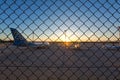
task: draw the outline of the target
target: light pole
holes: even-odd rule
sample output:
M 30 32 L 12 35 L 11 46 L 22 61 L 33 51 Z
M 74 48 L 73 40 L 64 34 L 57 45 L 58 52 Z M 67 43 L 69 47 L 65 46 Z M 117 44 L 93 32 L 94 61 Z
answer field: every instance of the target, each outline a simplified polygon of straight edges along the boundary
M 120 26 L 118 26 L 119 36 L 118 43 L 119 41 L 119 47 L 120 45 Z
M 66 37 L 67 35 L 66 34 L 67 30 L 65 30 L 65 43 L 66 41 Z
M 67 35 L 66 34 L 67 30 L 64 31 L 65 37 L 65 47 L 67 47 L 66 42 L 68 41 L 66 39 Z
M 33 32 L 33 39 L 32 39 L 34 43 L 34 30 Z

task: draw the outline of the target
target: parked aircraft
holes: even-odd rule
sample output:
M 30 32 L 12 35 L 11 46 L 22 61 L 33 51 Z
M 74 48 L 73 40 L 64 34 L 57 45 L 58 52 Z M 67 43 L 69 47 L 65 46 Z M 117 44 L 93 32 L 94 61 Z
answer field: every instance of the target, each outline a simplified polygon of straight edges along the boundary
M 104 49 L 107 49 L 118 50 L 120 49 L 120 46 L 115 45 L 117 46 L 113 45 L 104 45 Z
M 10 28 L 12 35 L 14 39 L 14 41 L 13 45 L 21 47 L 29 47 L 42 48 L 48 48 L 50 44 L 48 43 L 50 42 L 38 42 L 40 43 L 36 42 L 29 42 L 23 37 L 21 33 L 17 32 L 19 31 L 13 28 Z

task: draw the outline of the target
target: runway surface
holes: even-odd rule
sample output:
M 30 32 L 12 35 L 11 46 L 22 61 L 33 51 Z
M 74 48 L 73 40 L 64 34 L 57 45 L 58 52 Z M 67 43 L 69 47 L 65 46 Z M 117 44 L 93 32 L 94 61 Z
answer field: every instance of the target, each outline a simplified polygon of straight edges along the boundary
M 4 79 L 13 80 L 79 80 L 99 80 L 115 80 L 120 79 L 120 50 L 109 50 L 103 49 L 103 44 L 101 43 L 81 43 L 81 45 L 80 49 L 71 49 L 67 48 L 60 43 L 51 43 L 48 49 L 40 49 L 24 47 L 18 47 L 10 45 L 0 47 L 0 79 L 6 80 Z

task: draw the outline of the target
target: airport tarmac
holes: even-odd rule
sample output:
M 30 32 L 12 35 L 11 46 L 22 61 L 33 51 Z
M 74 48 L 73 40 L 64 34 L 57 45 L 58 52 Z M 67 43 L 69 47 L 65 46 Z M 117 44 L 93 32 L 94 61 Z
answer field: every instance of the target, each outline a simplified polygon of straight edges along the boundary
M 57 80 L 89 80 L 87 79 L 92 80 L 115 80 L 120 79 L 120 50 L 107 50 L 102 48 L 103 44 L 104 43 L 81 43 L 81 45 L 80 49 L 71 49 L 67 48 L 60 43 L 51 43 L 50 47 L 45 49 L 41 49 L 22 47 L 18 47 L 10 45 L 0 47 L 0 79 L 6 80 L 4 79 L 13 80 Z

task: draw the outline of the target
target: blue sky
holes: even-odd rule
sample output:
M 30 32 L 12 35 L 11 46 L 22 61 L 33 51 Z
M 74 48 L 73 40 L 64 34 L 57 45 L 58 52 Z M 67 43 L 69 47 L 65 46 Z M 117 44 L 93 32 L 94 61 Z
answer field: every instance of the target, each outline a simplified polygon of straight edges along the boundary
M 115 41 L 119 39 L 119 32 L 117 28 L 120 24 L 120 0 L 72 0 L 0 0 L 0 39 L 5 40 L 11 40 L 13 39 L 11 33 L 9 29 L 10 27 L 15 28 L 21 32 L 25 38 L 26 38 L 31 41 L 33 40 L 38 41 Z M 34 40 L 33 38 L 34 35 Z

